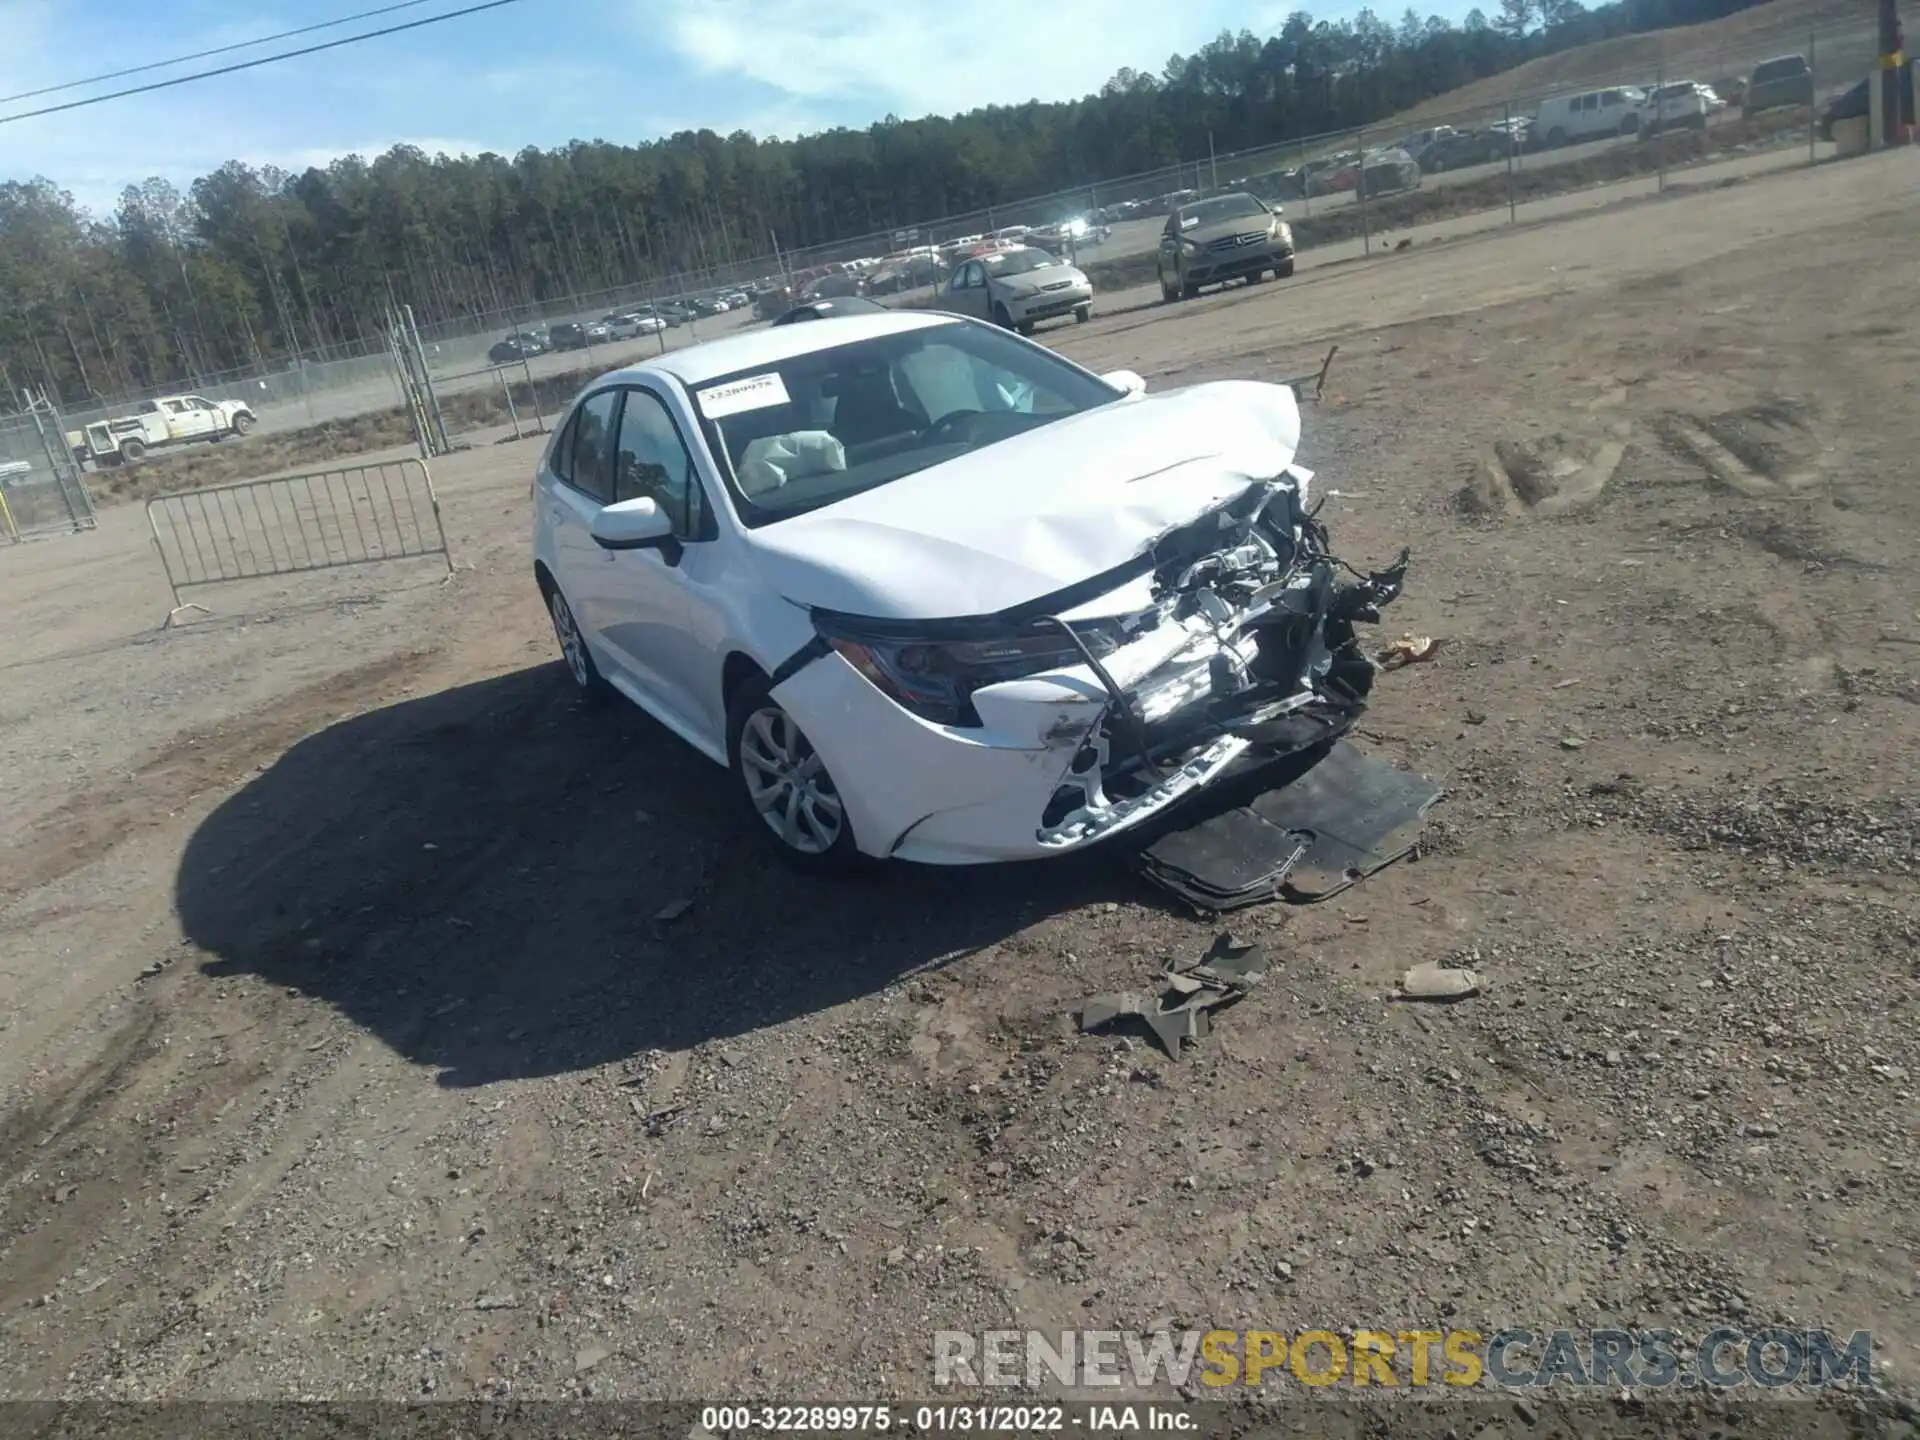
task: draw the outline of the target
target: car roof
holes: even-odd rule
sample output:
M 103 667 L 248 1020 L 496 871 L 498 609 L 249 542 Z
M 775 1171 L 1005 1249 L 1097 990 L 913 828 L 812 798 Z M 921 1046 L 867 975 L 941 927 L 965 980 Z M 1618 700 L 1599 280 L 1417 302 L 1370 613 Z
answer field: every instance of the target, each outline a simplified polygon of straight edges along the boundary
M 954 316 L 933 312 L 890 311 L 882 315 L 864 312 L 834 316 L 834 326 L 791 325 L 755 330 L 674 350 L 640 365 L 610 375 L 640 376 L 647 374 L 666 374 L 690 388 L 722 376 L 772 365 L 808 353 L 860 340 L 960 322 Z

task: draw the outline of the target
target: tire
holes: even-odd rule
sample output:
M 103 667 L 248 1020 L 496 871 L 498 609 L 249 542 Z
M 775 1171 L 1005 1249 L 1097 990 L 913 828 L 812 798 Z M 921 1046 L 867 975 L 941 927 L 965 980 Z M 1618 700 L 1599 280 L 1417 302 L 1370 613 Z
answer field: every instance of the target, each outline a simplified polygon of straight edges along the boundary
M 1274 273 L 1276 279 L 1291 279 L 1295 272 L 1295 263 L 1294 259 L 1289 259 L 1275 268 Z
M 235 436 L 243 437 L 252 431 L 256 423 L 255 417 L 249 413 L 242 412 L 234 416 L 231 426 L 232 432 Z
M 1640 127 L 1640 118 L 1636 115 L 1628 115 L 1621 120 L 1618 133 L 1622 137 L 1627 137 L 1636 134 Z
M 1076 323 L 1084 324 L 1091 320 L 1092 311 L 1089 303 L 1076 308 L 1073 313 Z
M 118 452 L 121 463 L 126 464 L 133 464 L 139 462 L 144 456 L 146 452 L 146 445 L 138 440 L 130 439 L 122 442 Z
M 727 705 L 727 758 L 736 796 L 749 824 L 785 861 L 812 872 L 847 872 L 868 863 L 859 850 L 835 784 L 801 729 L 770 695 L 766 680 L 756 676 L 737 686 Z M 796 787 L 810 763 L 816 769 Z M 786 773 L 776 773 L 774 766 L 787 766 Z
M 1688 121 L 1688 128 L 1695 131 L 1704 131 L 1708 124 L 1708 118 L 1703 114 L 1697 114 L 1690 117 Z
M 565 597 L 556 586 L 549 586 L 546 590 L 549 614 L 569 677 L 582 698 L 593 703 L 603 703 L 613 692 L 598 669 Z
M 1567 144 L 1567 133 L 1563 128 L 1555 127 L 1549 131 L 1546 137 L 1546 144 L 1548 148 L 1559 148 Z
M 1014 325 L 1010 313 L 1003 303 L 995 302 L 992 312 L 994 323 L 1006 329 L 1013 329 Z
M 1190 300 L 1198 296 L 1200 289 L 1200 285 L 1192 281 L 1182 280 L 1180 287 L 1181 298 Z
M 1025 320 L 1018 323 L 1015 328 L 1020 335 L 1030 337 L 1035 332 L 1036 322 L 1029 320 Z
M 1163 302 L 1170 304 L 1175 302 L 1180 298 L 1178 290 L 1174 285 L 1170 285 L 1163 272 L 1159 272 L 1158 276 Z

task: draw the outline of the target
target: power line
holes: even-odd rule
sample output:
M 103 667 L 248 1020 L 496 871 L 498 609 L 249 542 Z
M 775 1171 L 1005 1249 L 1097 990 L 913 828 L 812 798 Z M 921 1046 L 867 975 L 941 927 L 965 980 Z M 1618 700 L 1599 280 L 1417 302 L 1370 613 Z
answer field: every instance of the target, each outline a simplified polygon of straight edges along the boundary
M 212 48 L 68 82 L 0 97 L 0 104 L 6 104 L 122 78 L 271 43 L 279 42 L 315 32 L 420 6 L 432 0 L 399 0 L 401 2 L 248 40 Z
M 1 124 L 68 111 L 116 99 L 160 90 L 322 52 L 363 41 L 395 34 L 518 3 L 520 0 L 486 0 L 449 12 L 317 44 L 102 94 L 23 112 L 0 116 Z

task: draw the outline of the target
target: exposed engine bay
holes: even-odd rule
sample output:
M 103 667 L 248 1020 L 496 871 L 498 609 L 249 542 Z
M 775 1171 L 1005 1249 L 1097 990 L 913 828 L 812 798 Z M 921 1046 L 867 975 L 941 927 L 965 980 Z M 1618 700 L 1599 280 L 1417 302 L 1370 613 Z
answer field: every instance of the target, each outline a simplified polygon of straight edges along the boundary
M 1379 621 L 1381 609 L 1400 595 L 1410 557 L 1405 549 L 1387 569 L 1364 575 L 1335 556 L 1325 527 L 1307 498 L 1311 473 L 1292 467 L 1195 521 L 1159 538 L 1150 551 L 1146 607 L 1071 624 L 1111 700 L 1105 716 L 1083 742 L 1042 819 L 1042 842 L 1069 844 L 1109 827 L 1179 779 L 1184 790 L 1250 748 L 1272 757 L 1328 743 L 1346 732 L 1365 709 L 1378 668 L 1358 642 L 1354 625 Z M 1141 668 L 1146 650 L 1159 650 L 1157 661 Z

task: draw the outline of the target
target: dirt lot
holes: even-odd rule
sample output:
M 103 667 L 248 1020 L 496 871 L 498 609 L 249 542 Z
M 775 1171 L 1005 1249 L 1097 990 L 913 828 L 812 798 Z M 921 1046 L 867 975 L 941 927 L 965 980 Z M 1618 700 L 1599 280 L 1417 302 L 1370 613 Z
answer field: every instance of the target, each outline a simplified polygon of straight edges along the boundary
M 1384 678 L 1359 743 L 1446 784 L 1426 854 L 1321 907 L 1240 916 L 1279 969 L 1180 1065 L 1135 1038 L 1077 1036 L 1070 1014 L 1092 992 L 1147 984 L 1165 959 L 1205 948 L 1216 928 L 1164 906 L 1110 856 L 995 873 L 901 870 L 827 887 L 773 864 L 716 800 L 720 775 L 637 714 L 574 707 L 527 574 L 527 445 L 478 450 L 437 467 L 460 571 L 349 572 L 207 599 L 225 614 L 159 635 L 168 602 L 136 506 L 108 509 L 99 532 L 0 552 L 0 1095 L 0 1391 L 12 1397 L 927 1396 L 930 1331 L 1013 1326 L 1667 1324 L 1695 1338 L 1718 1321 L 1872 1328 L 1886 1386 L 1908 1395 L 1920 1357 L 1916 807 L 1920 752 L 1920 492 L 1914 488 L 1912 158 L 1904 153 L 1403 255 L 1058 333 L 1075 358 L 1169 382 L 1294 373 L 1343 346 L 1307 444 L 1339 548 L 1360 565 L 1412 543 L 1416 570 L 1388 626 L 1442 637 L 1438 659 Z M 1386 999 L 1407 965 L 1451 956 L 1481 972 L 1485 993 L 1445 1009 Z M 1540 1408 L 1501 1415 L 1507 1434 L 1547 1433 Z

